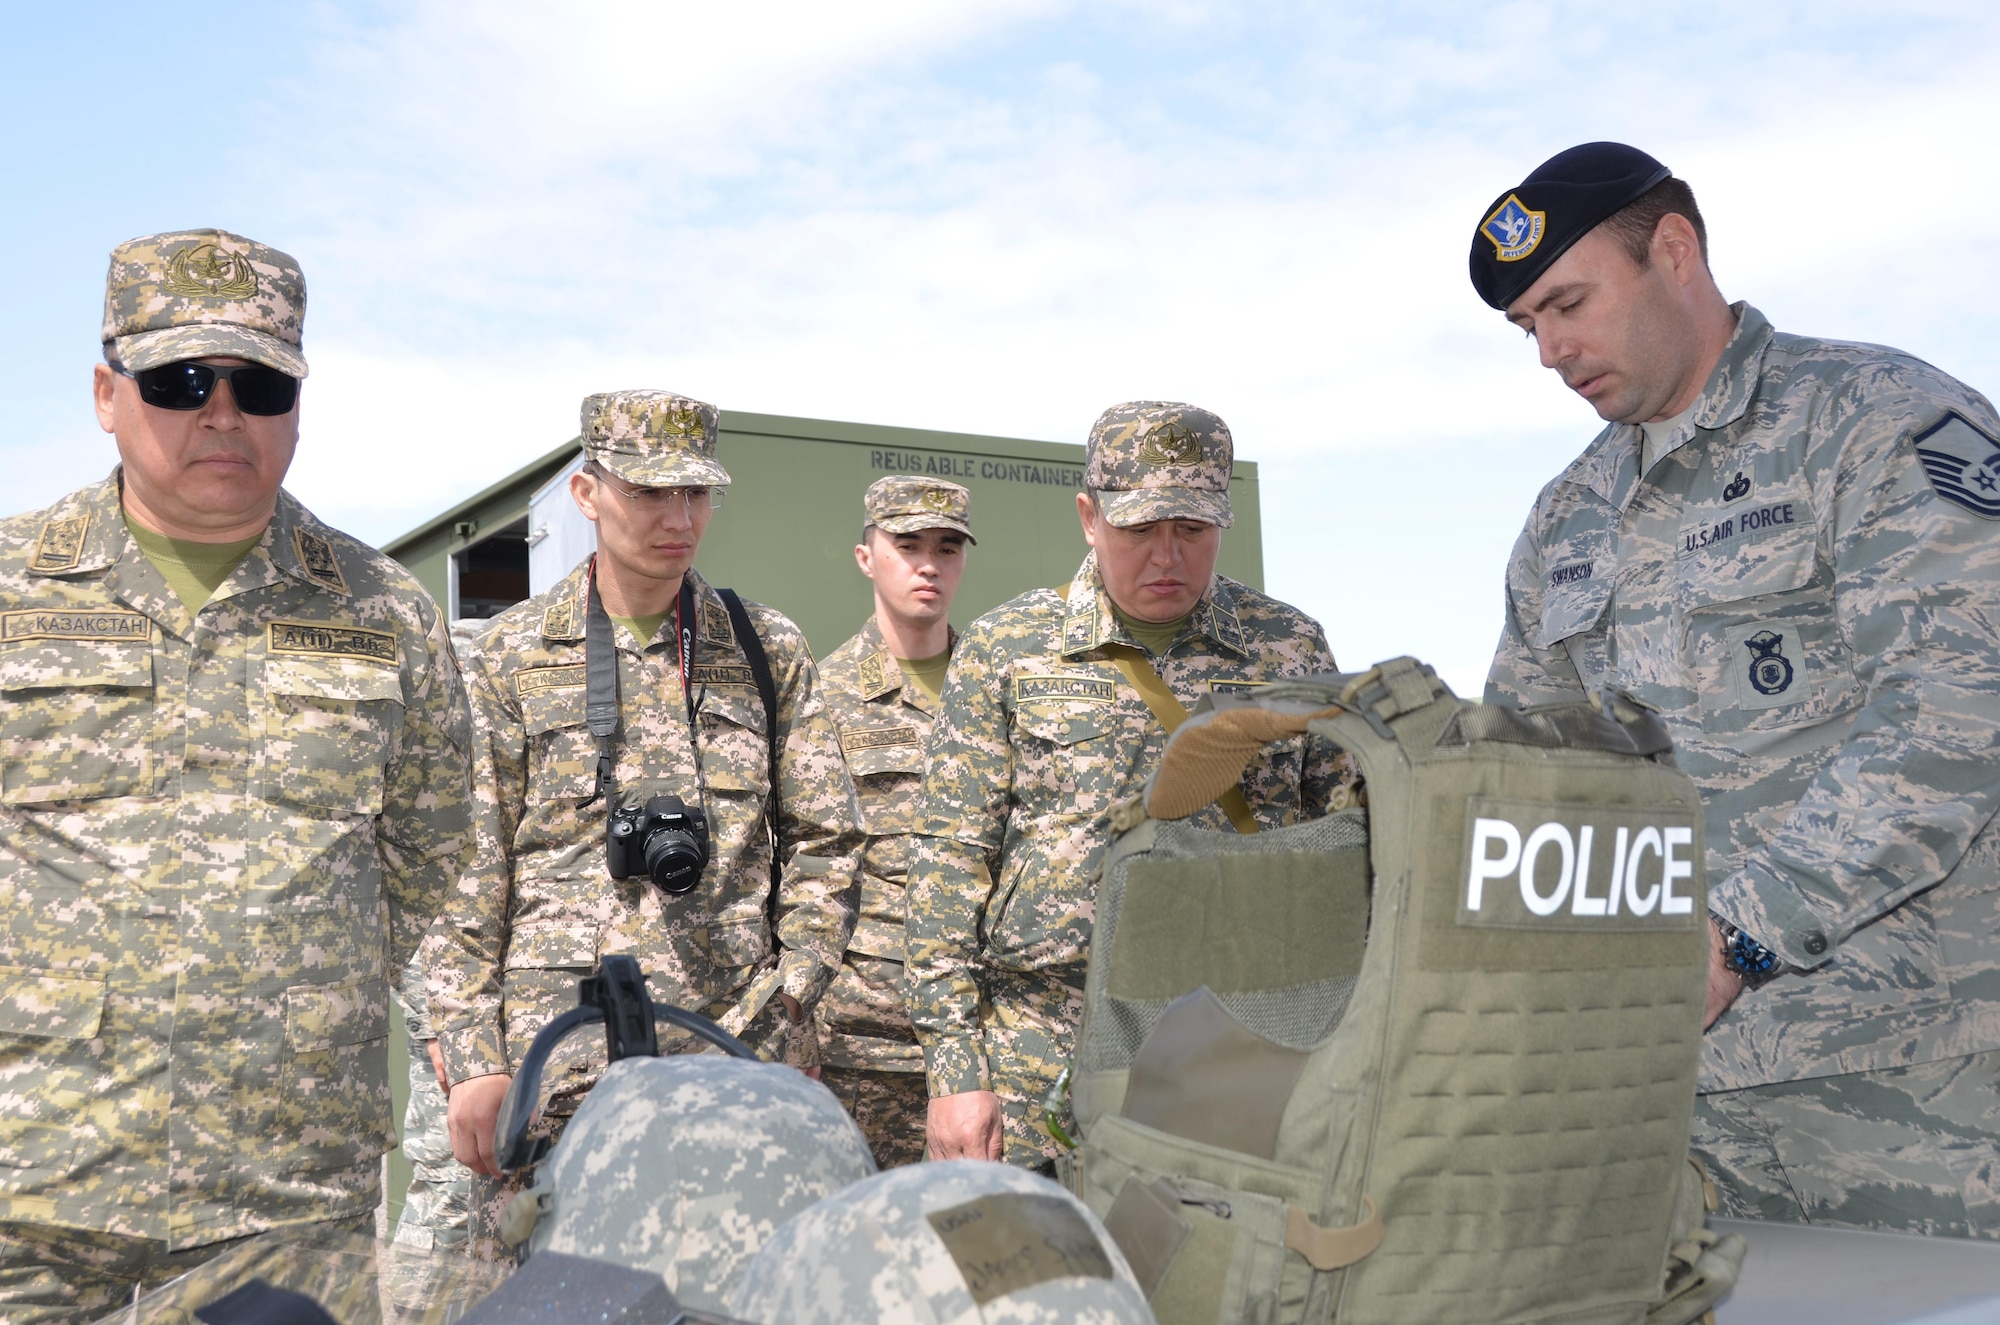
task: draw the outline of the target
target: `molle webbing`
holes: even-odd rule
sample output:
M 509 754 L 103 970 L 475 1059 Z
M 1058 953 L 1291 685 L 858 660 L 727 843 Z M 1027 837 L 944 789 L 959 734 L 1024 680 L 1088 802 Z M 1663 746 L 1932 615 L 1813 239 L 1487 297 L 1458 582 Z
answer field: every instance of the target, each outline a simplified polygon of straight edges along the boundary
M 1071 1096 L 1083 1137 L 1077 1186 L 1114 1231 L 1146 1250 L 1160 1321 L 1521 1322 L 1628 1325 L 1660 1296 L 1698 1063 L 1706 959 L 1702 823 L 1694 785 L 1675 768 L 1658 720 L 1618 696 L 1518 713 L 1459 702 L 1420 664 L 1401 658 L 1358 676 L 1279 684 L 1246 699 L 1208 700 L 1170 742 L 1146 799 L 1153 816 L 1193 814 L 1268 741 L 1304 730 L 1351 753 L 1365 778 L 1368 805 L 1247 838 L 1149 818 L 1115 840 L 1105 857 Z

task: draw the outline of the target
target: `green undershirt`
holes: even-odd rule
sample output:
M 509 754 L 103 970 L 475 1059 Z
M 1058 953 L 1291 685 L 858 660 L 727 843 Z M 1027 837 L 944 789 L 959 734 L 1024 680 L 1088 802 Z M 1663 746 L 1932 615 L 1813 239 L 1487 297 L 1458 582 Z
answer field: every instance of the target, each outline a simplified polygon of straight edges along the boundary
M 634 637 L 642 650 L 651 643 L 662 625 L 674 612 L 668 611 L 644 616 L 630 617 L 610 614 L 613 620 L 627 629 Z
M 198 612 L 262 538 L 262 534 L 224 544 L 173 539 L 145 528 L 126 515 L 125 524 L 134 541 L 146 558 L 161 575 L 189 613 Z
M 916 684 L 933 705 L 940 703 L 942 686 L 950 660 L 950 649 L 931 657 L 922 659 L 896 659 L 906 677 Z
M 1172 621 L 1161 623 L 1143 621 L 1130 616 L 1114 603 L 1113 610 L 1118 621 L 1130 635 L 1141 643 L 1150 655 L 1162 656 L 1180 633 L 1191 615 L 1192 611 Z

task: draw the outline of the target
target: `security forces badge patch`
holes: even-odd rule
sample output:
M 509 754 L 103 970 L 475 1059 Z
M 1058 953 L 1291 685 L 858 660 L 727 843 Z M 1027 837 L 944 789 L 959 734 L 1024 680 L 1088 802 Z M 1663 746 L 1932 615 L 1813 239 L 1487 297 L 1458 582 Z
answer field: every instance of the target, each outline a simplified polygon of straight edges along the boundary
M 1497 260 L 1504 262 L 1518 261 L 1532 254 L 1540 243 L 1546 228 L 1546 213 L 1528 209 L 1515 194 L 1509 194 L 1481 225 L 1481 231 L 1495 246 Z
M 2000 442 L 1953 410 L 1913 437 L 1913 446 L 1936 494 L 1944 500 L 1987 519 L 2000 519 Z

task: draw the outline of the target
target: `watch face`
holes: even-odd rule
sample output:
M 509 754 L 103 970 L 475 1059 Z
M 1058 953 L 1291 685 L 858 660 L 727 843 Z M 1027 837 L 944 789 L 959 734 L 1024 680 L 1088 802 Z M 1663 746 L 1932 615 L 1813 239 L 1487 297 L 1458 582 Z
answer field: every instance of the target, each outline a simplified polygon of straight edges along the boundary
M 1777 954 L 1744 934 L 1738 931 L 1729 943 L 1727 964 L 1740 974 L 1753 978 L 1766 976 L 1774 972 L 1778 965 Z

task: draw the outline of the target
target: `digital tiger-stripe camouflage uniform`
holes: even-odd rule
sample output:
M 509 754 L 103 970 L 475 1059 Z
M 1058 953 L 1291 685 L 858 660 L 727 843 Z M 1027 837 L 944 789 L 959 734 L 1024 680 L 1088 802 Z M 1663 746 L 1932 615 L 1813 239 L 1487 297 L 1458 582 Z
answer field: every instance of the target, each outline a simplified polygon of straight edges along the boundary
M 882 1168 L 923 1159 L 927 1100 L 921 1050 L 908 1016 L 904 931 L 908 871 L 916 840 L 925 749 L 936 712 L 930 697 L 891 652 L 875 616 L 860 631 L 820 662 L 820 675 L 860 807 L 867 841 L 863 857 L 859 916 L 841 970 L 819 1005 L 818 1030 L 825 1082 L 860 1124 Z M 891 476 L 873 483 L 863 499 L 867 526 L 890 536 L 942 529 L 970 537 L 970 493 L 959 484 L 915 476 Z M 948 650 L 956 646 L 956 634 L 946 626 Z
M 577 984 L 607 952 L 634 955 L 648 976 L 653 999 L 711 1015 L 768 1059 L 815 1065 L 810 1014 L 837 970 L 852 931 L 861 836 L 849 781 L 804 634 L 776 609 L 744 601 L 777 685 L 777 713 L 767 716 L 724 602 L 694 569 L 685 573 L 694 596 L 697 757 L 681 687 L 676 625 L 670 614 L 647 641 L 613 622 L 620 690 L 614 788 L 622 805 L 671 794 L 708 814 L 711 859 L 697 888 L 669 896 L 643 872 L 614 881 L 606 863 L 607 805 L 595 795 L 598 746 L 586 724 L 585 632 L 592 561 L 586 558 L 561 583 L 496 617 L 466 662 L 474 719 L 475 858 L 424 953 L 432 1016 L 450 1083 L 514 1070 L 542 1025 L 577 1002 Z M 712 406 L 656 392 L 620 392 L 585 400 L 585 452 L 636 483 L 666 486 L 727 482 L 715 456 L 717 414 Z M 557 1135 L 602 1071 L 602 1038 L 570 1037 L 548 1062 L 544 1078 L 543 1127 Z M 473 1255 L 497 1258 L 499 1219 L 524 1175 L 474 1179 L 470 1230 Z M 774 811 L 767 721 L 779 726 L 776 808 L 786 856 L 774 899 L 768 825 Z M 696 1050 L 693 1039 L 662 1026 L 663 1051 Z M 803 1009 L 795 1026 L 782 1005 L 781 992 Z
M 45 510 L 0 521 L 0 1164 L 0 1322 L 89 1321 L 224 1249 L 225 1242 L 273 1227 L 336 1223 L 372 1233 L 382 1153 L 395 1143 L 386 1053 L 392 982 L 445 897 L 469 844 L 469 713 L 440 613 L 416 581 L 385 556 L 322 524 L 273 482 L 276 512 L 234 569 L 193 612 L 133 540 L 120 499 L 133 477 L 125 467 Z M 303 279 L 290 257 L 222 231 L 151 235 L 115 250 L 107 289 L 106 354 L 132 373 L 202 355 L 244 358 L 302 377 Z
M 1043 1101 L 1073 1051 L 1091 932 L 1095 871 L 1110 836 L 1112 811 L 1140 793 L 1164 746 L 1166 731 L 1119 669 L 1114 654 L 1144 648 L 1115 615 L 1092 552 L 1065 589 L 1032 589 L 971 623 L 957 645 L 928 749 L 920 846 L 912 871 L 908 918 L 910 1005 L 933 1097 L 992 1090 L 1000 1097 L 1005 1159 L 1020 1166 L 1042 1167 L 1060 1150 L 1042 1122 Z M 1233 447 L 1225 424 L 1208 411 L 1157 402 L 1134 402 L 1104 412 L 1087 444 L 1086 478 L 1107 518 L 1120 526 L 1183 518 L 1227 527 Z M 1336 667 L 1320 625 L 1296 609 L 1219 574 L 1212 577 L 1174 641 L 1150 662 L 1178 702 L 1190 708 L 1209 691 L 1331 671 Z M 1338 750 L 1297 739 L 1270 746 L 1243 776 L 1242 792 L 1259 826 L 1272 827 L 1324 814 L 1343 781 Z M 1205 828 L 1231 831 L 1225 811 L 1213 805 L 1194 818 Z
M 1707 1033 L 1693 1139 L 1731 1215 L 1965 1236 L 2000 1237 L 2000 835 L 1993 826 L 2000 780 L 2000 420 L 1985 397 L 1899 350 L 1778 333 L 1756 308 L 1737 303 L 1735 332 L 1695 402 L 1641 474 L 1642 428 L 1613 423 L 1537 499 L 1507 569 L 1505 626 L 1487 683 L 1487 701 L 1521 705 L 1572 700 L 1588 688 L 1617 685 L 1659 711 L 1671 729 L 1677 762 L 1704 791 L 1711 910 L 1778 954 L 1784 973 L 1742 993 Z

